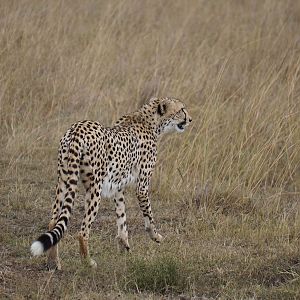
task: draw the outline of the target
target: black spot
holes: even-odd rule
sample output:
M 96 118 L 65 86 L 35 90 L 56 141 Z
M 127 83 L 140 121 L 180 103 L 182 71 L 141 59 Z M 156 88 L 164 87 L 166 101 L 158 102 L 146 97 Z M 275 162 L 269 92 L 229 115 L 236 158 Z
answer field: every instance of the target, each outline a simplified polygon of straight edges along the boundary
M 58 222 L 62 222 L 61 221 L 65 223 L 66 227 L 68 223 L 68 218 L 65 216 L 63 216 L 59 218 Z
M 77 180 L 71 179 L 69 182 L 70 184 L 75 185 L 77 184 Z
M 71 204 L 73 200 L 72 199 L 68 197 L 68 198 L 65 199 L 66 202 Z M 72 192 L 72 193 L 76 194 L 73 192 Z M 73 196 L 73 198 L 74 198 L 74 197 Z
M 72 210 L 70 206 L 68 205 L 64 205 L 62 209 L 65 210 L 66 209 L 69 213 L 70 214 L 71 214 L 71 210 Z

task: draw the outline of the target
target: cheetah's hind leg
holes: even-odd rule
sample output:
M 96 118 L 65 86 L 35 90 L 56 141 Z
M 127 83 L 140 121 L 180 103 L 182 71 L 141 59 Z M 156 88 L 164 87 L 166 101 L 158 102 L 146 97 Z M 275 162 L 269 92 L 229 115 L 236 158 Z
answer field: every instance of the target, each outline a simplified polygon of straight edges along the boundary
M 123 192 L 119 191 L 115 196 L 114 198 L 116 214 L 117 218 L 117 224 L 118 232 L 117 239 L 120 247 L 122 251 L 124 250 L 130 252 L 130 247 L 128 241 L 128 232 L 127 228 L 126 219 L 125 202 Z
M 85 213 L 84 218 L 81 225 L 81 229 L 78 236 L 80 251 L 81 258 L 84 263 L 86 263 L 93 268 L 97 268 L 97 264 L 90 256 L 88 243 L 91 226 L 94 221 L 98 211 L 99 207 L 99 203 L 101 199 L 100 196 L 101 192 L 98 186 L 99 184 L 98 182 L 94 182 L 91 186 L 91 188 L 86 191 L 86 198 Z
M 55 226 L 59 216 L 61 208 L 63 204 L 63 196 L 66 190 L 65 185 L 62 180 L 59 179 L 57 184 L 56 195 L 56 200 L 53 206 L 52 217 L 48 227 L 49 231 L 53 229 Z M 61 270 L 61 265 L 58 250 L 58 246 L 56 243 L 56 245 L 50 248 L 48 252 L 48 256 L 47 267 L 50 270 Z

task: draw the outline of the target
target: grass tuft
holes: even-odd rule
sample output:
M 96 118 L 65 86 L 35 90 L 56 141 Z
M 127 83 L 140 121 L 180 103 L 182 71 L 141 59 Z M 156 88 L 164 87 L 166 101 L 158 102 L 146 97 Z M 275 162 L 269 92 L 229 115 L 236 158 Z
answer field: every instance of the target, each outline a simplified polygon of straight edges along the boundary
M 129 289 L 141 292 L 166 293 L 170 293 L 182 291 L 184 286 L 184 279 L 180 270 L 180 265 L 177 260 L 172 257 L 168 256 L 162 256 L 160 257 L 155 257 L 154 259 L 150 260 L 146 258 L 138 258 L 130 260 L 128 269 L 129 277 L 129 281 L 126 287 Z

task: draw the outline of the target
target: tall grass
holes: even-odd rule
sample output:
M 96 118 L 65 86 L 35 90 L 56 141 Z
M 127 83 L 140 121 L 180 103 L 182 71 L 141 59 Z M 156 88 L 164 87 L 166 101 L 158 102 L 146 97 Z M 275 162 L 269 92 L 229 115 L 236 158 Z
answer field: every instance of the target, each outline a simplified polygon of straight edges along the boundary
M 252 290 L 259 290 L 260 279 L 267 280 L 262 270 L 277 259 L 269 257 L 268 245 L 272 245 L 276 257 L 287 257 L 288 264 L 278 259 L 279 266 L 268 272 L 278 279 L 278 270 L 295 270 L 290 265 L 299 245 L 300 124 L 300 69 L 299 48 L 300 5 L 298 1 L 237 1 L 146 1 L 57 1 L 33 0 L 5 1 L 0 1 L 0 129 L 2 181 L 1 195 L 5 198 L 3 209 L 9 217 L 13 209 L 17 217 L 31 220 L 31 226 L 41 226 L 36 222 L 44 222 L 51 205 L 55 182 L 56 150 L 60 137 L 73 122 L 91 118 L 109 126 L 123 114 L 136 109 L 149 96 L 175 96 L 185 101 L 194 123 L 184 134 L 163 137 L 159 149 L 159 158 L 153 179 L 152 188 L 154 212 L 169 246 L 162 249 L 172 251 L 176 272 L 169 278 L 176 286 L 176 274 L 183 275 L 177 267 L 183 265 L 181 260 L 190 260 L 185 251 L 190 247 L 190 257 L 204 263 L 203 273 L 197 264 L 189 266 L 192 280 L 187 288 L 190 293 L 200 293 L 207 274 L 217 274 L 217 290 L 236 291 L 236 295 L 248 296 L 241 278 L 249 276 Z M 148 282 L 155 292 L 169 291 L 161 278 L 158 291 L 151 275 L 157 271 L 155 262 L 136 261 L 135 284 Z M 253 259 L 253 265 L 240 274 L 240 267 L 244 268 L 242 246 L 247 248 L 248 262 Z M 258 262 L 252 257 L 254 243 L 263 257 Z M 217 295 L 212 281 L 203 291 Z M 237 271 L 234 276 L 221 270 L 223 265 Z M 199 248 L 212 253 L 210 258 L 196 252 Z M 139 263 L 150 272 L 148 277 L 139 271 Z M 139 255 L 144 252 L 142 246 L 136 243 L 136 250 Z M 287 295 L 289 287 L 280 290 L 281 295 Z M 270 290 L 266 287 L 259 291 L 262 295 Z M 217 262 L 221 267 L 212 266 L 208 261 Z M 36 182 L 41 182 L 41 189 L 33 187 Z M 296 295 L 296 289 L 291 285 L 291 295 Z M 295 271 L 291 280 L 300 279 Z M 180 290 L 185 292 L 180 280 Z M 215 247 L 222 250 L 214 252 Z

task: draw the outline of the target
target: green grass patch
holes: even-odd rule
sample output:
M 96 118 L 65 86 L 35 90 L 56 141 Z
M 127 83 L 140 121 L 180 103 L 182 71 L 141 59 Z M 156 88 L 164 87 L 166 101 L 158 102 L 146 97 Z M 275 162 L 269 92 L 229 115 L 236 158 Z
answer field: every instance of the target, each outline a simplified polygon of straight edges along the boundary
M 168 293 L 179 292 L 183 290 L 185 281 L 181 268 L 180 262 L 172 257 L 168 256 L 163 256 L 161 257 L 157 257 L 153 260 L 154 259 L 149 260 L 148 258 L 135 258 L 131 260 L 128 269 L 129 277 L 129 281 L 127 284 L 127 289 L 132 290 L 136 290 L 142 292 L 146 291 L 150 292 L 159 293 Z

